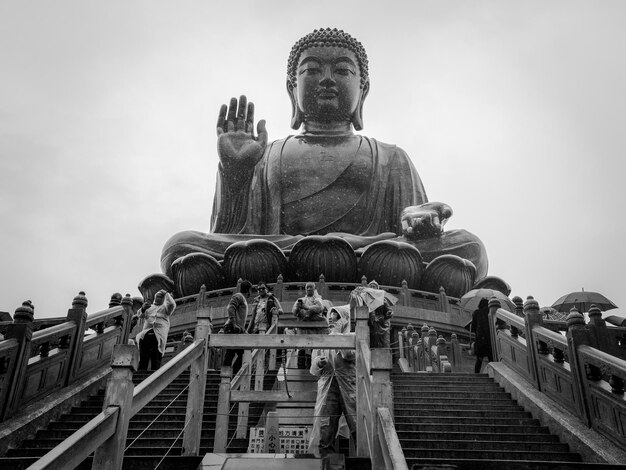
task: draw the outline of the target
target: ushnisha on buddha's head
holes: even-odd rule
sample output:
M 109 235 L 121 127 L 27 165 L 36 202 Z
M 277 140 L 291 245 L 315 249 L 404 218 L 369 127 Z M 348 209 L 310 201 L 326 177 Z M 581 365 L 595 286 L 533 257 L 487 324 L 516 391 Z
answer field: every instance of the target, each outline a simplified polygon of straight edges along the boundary
M 305 132 L 349 132 L 352 124 L 357 131 L 363 129 L 362 108 L 369 89 L 368 60 L 365 50 L 360 42 L 341 30 L 327 28 L 313 31 L 296 42 L 290 53 L 287 70 L 287 88 L 292 104 L 292 128 L 298 130 L 303 123 Z

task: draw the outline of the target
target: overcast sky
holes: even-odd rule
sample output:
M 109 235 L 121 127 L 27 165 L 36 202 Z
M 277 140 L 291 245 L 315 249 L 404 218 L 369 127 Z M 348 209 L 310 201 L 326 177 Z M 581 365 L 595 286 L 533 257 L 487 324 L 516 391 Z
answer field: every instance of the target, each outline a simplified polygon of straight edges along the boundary
M 534 296 L 543 307 L 568 292 L 582 289 L 602 292 L 626 311 L 625 185 L 626 111 L 626 1 L 420 1 L 246 1 L 230 2 L 182 1 L 52 2 L 3 0 L 0 9 L 0 310 L 12 312 L 26 299 L 34 301 L 36 317 L 64 316 L 78 290 L 87 292 L 90 313 L 105 308 L 113 291 L 138 295 L 137 284 L 148 274 L 159 272 L 160 248 L 173 233 L 189 229 L 209 231 L 217 165 L 215 124 L 219 107 L 233 96 L 245 94 L 256 104 L 256 117 L 266 119 L 271 140 L 289 135 L 290 105 L 285 89 L 286 61 L 293 42 L 314 29 L 327 26 L 344 29 L 361 41 L 369 54 L 371 90 L 364 109 L 364 134 L 401 147 L 411 156 L 431 199 L 448 203 L 455 211 L 446 228 L 464 228 L 478 235 L 487 246 L 491 272 L 510 283 L 513 295 Z

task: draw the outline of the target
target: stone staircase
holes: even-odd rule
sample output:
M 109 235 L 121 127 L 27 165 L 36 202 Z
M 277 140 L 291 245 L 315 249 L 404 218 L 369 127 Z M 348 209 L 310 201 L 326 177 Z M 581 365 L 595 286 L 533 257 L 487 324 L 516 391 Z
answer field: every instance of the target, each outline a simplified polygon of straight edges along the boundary
M 573 469 L 584 468 L 611 469 L 626 468 L 620 465 L 582 463 L 580 455 L 572 451 L 513 400 L 505 391 L 486 374 L 456 373 L 437 374 L 433 373 L 393 373 L 395 425 L 408 466 L 414 470 L 432 468 L 497 470 L 506 469 Z
M 182 435 L 185 419 L 187 395 L 185 388 L 189 382 L 189 372 L 182 374 L 136 415 L 130 421 L 124 461 L 124 468 L 136 470 L 160 468 L 159 470 L 174 469 L 179 470 L 196 469 L 205 453 L 212 452 L 220 377 L 218 371 L 208 371 L 200 449 L 200 457 L 182 457 Z M 19 448 L 10 449 L 4 457 L 0 457 L 0 466 L 2 470 L 24 469 L 61 442 L 103 410 L 104 388 L 97 393 L 57 421 L 51 422 L 46 429 L 39 430 L 34 439 L 23 440 Z M 248 439 L 231 439 L 235 433 L 237 421 L 237 405 L 232 410 L 229 425 L 227 453 L 247 453 Z M 261 414 L 263 405 L 250 404 L 249 424 L 254 425 Z M 133 378 L 136 385 L 149 375 L 149 371 L 137 371 Z M 267 374 L 265 386 L 271 388 L 275 376 L 275 372 Z M 91 457 L 77 468 L 91 469 Z

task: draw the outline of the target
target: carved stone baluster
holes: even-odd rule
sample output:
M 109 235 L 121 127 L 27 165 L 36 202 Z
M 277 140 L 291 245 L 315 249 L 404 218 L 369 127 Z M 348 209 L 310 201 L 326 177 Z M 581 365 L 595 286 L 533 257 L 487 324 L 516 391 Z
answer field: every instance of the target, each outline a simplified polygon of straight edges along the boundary
M 591 381 L 600 381 L 602 377 L 601 371 L 600 368 L 594 365 L 588 363 L 586 364 L 585 365 L 585 370 L 587 378 Z
M 610 375 L 609 382 L 608 382 L 611 387 L 611 389 L 612 393 L 617 394 L 623 395 L 624 393 L 624 381 L 621 377 L 614 375 Z
M 555 346 L 553 349 L 553 356 L 554 362 L 559 363 L 564 363 L 565 357 L 563 349 L 560 348 Z
M 51 342 L 47 341 L 43 343 L 42 343 L 39 348 L 39 355 L 42 359 L 49 356 L 50 347 L 50 343 Z

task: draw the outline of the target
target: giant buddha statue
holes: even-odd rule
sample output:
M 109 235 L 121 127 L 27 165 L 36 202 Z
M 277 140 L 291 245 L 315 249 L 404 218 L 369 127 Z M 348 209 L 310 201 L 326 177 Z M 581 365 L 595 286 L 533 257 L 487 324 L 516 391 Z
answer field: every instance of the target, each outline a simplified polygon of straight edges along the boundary
M 408 287 L 436 292 L 442 287 L 451 295 L 460 296 L 486 276 L 488 263 L 485 249 L 478 237 L 464 230 L 443 231 L 453 209 L 444 203 L 428 201 L 424 187 L 411 160 L 401 148 L 353 132 L 363 130 L 364 105 L 370 86 L 367 55 L 361 43 L 345 32 L 335 29 L 319 29 L 303 37 L 293 46 L 288 60 L 286 86 L 292 103 L 291 126 L 298 134 L 270 142 L 265 122 L 261 119 L 255 127 L 255 107 L 244 95 L 220 109 L 217 125 L 219 164 L 210 233 L 195 231 L 180 232 L 168 240 L 163 249 L 161 263 L 162 271 L 173 280 L 180 295 L 194 294 L 201 283 L 210 288 L 224 287 L 240 278 L 273 280 L 279 273 L 287 280 L 312 280 L 323 274 L 327 281 L 356 282 L 364 275 L 383 284 L 407 282 Z

